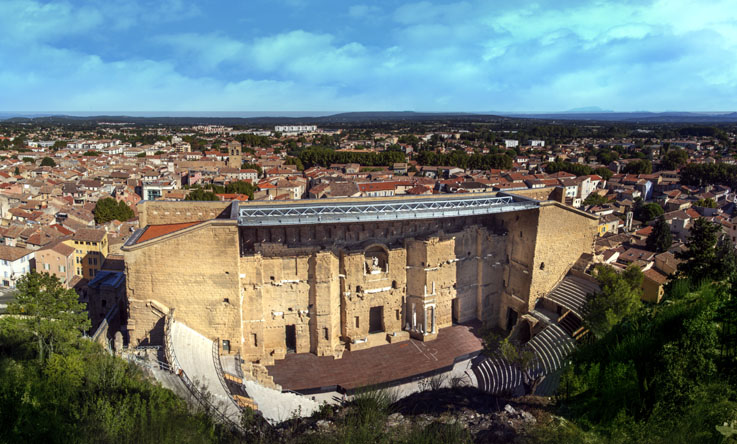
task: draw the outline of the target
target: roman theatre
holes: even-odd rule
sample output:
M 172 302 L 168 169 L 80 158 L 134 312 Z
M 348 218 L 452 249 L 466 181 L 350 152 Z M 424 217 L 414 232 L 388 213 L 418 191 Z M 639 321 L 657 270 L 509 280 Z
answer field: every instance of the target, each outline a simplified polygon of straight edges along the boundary
M 149 201 L 139 206 L 141 227 L 124 245 L 127 293 L 127 335 L 131 346 L 164 345 L 167 317 L 172 317 L 217 344 L 220 355 L 237 355 L 247 364 L 269 367 L 293 354 L 309 354 L 315 357 L 341 358 L 344 354 L 410 340 L 417 344 L 430 344 L 449 326 L 474 323 L 509 329 L 559 284 L 582 254 L 592 252 L 598 218 L 561 204 L 561 189 L 540 189 L 506 193 L 445 194 L 410 197 L 332 199 L 242 203 Z

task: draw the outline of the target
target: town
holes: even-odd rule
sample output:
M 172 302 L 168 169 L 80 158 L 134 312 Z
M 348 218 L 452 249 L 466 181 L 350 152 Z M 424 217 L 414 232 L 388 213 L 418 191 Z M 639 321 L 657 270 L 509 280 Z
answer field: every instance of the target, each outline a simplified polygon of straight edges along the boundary
M 12 119 L 0 123 L 0 256 L 2 267 L 0 309 L 25 316 L 28 293 L 38 279 L 53 279 L 85 306 L 85 337 L 144 369 L 149 376 L 176 393 L 188 393 L 238 433 L 246 434 L 252 410 L 272 426 L 300 416 L 313 417 L 374 385 L 390 387 L 403 399 L 430 386 L 472 387 L 491 397 L 552 396 L 561 391 L 575 350 L 604 339 L 642 307 L 656 307 L 692 280 L 723 280 L 734 270 L 737 223 L 735 208 L 737 126 L 729 124 L 616 123 L 485 117 L 435 117 L 380 121 L 305 120 L 267 126 L 242 119 L 190 123 L 121 117 Z M 531 426 L 529 418 L 507 404 L 505 413 L 519 423 L 515 433 Z M 700 238 L 711 253 L 698 257 Z
M 734 194 L 727 180 L 710 180 L 709 167 L 734 165 L 735 128 L 658 125 L 648 127 L 562 124 L 519 125 L 520 123 L 392 125 L 391 129 L 353 128 L 319 128 L 315 125 L 279 125 L 268 128 L 237 128 L 220 125 L 171 126 L 98 122 L 91 127 L 6 122 L 0 127 L 2 155 L 0 182 L 2 288 L 13 288 L 20 277 L 32 270 L 52 273 L 88 300 L 94 330 L 114 304 L 124 304 L 123 258 L 119 249 L 138 227 L 137 204 L 150 200 L 268 201 L 492 192 L 561 187 L 565 204 L 600 217 L 594 262 L 622 268 L 634 262 L 645 272 L 643 299 L 658 303 L 668 277 L 678 264 L 673 253 L 680 249 L 696 219 L 702 217 L 719 224 L 734 242 L 737 232 L 737 223 L 733 223 Z M 654 243 L 662 219 L 667 225 L 672 244 Z M 114 287 L 113 296 L 102 297 Z

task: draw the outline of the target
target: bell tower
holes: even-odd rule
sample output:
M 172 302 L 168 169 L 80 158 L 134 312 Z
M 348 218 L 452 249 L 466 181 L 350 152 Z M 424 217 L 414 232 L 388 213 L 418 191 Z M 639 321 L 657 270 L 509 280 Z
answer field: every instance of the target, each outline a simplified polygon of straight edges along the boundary
M 242 146 L 240 142 L 236 141 L 230 141 L 228 144 L 228 167 L 240 169 L 242 165 L 243 161 L 242 152 Z

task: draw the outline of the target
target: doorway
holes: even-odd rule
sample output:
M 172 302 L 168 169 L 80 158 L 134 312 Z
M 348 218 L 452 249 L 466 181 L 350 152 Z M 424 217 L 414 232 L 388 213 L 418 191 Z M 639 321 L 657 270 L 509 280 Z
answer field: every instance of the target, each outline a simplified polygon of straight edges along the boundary
M 383 306 L 379 306 L 375 307 L 371 307 L 369 315 L 369 334 L 382 332 L 384 331 L 383 320 Z
M 296 328 L 294 324 L 285 326 L 285 333 L 286 345 L 287 353 L 296 353 Z
M 507 313 L 507 322 L 506 327 L 507 331 L 511 331 L 514 326 L 517 322 L 518 317 L 518 313 L 513 309 L 512 308 L 508 308 Z

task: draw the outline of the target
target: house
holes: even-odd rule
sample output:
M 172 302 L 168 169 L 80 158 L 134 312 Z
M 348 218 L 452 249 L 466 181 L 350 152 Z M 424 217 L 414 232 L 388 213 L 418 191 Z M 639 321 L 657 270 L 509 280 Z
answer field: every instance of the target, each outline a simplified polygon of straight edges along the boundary
M 358 185 L 361 195 L 367 197 L 380 197 L 395 196 L 395 187 L 394 183 L 384 182 L 372 182 L 370 183 L 360 184 Z
M 643 292 L 641 298 L 642 301 L 653 303 L 659 303 L 664 295 L 664 287 L 668 280 L 667 276 L 661 272 L 653 268 L 643 271 L 643 279 L 642 286 Z
M 9 288 L 15 288 L 17 280 L 26 274 L 30 272 L 33 266 L 34 255 L 34 251 L 22 248 L 0 245 L 0 276 L 2 287 Z
M 73 234 L 72 238 L 64 241 L 65 244 L 75 249 L 75 275 L 88 280 L 94 278 L 96 272 L 100 270 L 105 259 L 109 253 L 108 235 L 106 231 L 102 229 L 83 228 L 78 230 Z
M 48 273 L 59 278 L 59 280 L 68 288 L 74 277 L 75 249 L 72 247 L 61 242 L 58 242 L 40 249 L 35 252 L 35 270 L 39 273 Z
M 621 220 L 616 216 L 612 214 L 608 214 L 600 217 L 598 227 L 598 234 L 600 237 L 610 233 L 617 234 L 620 223 L 621 225 Z

